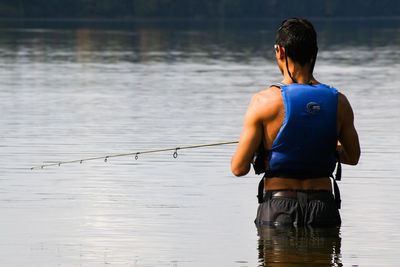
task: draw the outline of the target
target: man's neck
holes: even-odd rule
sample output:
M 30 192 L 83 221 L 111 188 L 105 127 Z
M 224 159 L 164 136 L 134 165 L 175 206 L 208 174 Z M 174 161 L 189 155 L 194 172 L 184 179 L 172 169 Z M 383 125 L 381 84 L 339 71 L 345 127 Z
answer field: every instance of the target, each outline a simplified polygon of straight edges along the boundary
M 286 84 L 299 83 L 304 84 L 308 84 L 316 82 L 316 81 L 313 76 L 310 72 L 310 64 L 305 64 L 307 65 L 301 66 L 300 64 L 292 62 L 289 58 L 288 65 L 288 67 L 290 72 L 290 76 L 286 68 L 283 68 L 284 72 L 283 73 L 284 78 L 283 81 Z

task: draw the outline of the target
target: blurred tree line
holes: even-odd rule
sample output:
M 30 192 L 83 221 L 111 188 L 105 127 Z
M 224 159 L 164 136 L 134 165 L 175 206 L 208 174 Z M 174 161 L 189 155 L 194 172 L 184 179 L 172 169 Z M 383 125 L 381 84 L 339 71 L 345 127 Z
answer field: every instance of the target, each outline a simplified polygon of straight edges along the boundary
M 400 1 L 396 0 L 324 0 L 288 0 L 284 1 L 272 0 L 0 0 L 0 17 L 35 18 L 157 18 L 259 18 L 297 16 L 330 17 L 369 17 L 400 16 Z

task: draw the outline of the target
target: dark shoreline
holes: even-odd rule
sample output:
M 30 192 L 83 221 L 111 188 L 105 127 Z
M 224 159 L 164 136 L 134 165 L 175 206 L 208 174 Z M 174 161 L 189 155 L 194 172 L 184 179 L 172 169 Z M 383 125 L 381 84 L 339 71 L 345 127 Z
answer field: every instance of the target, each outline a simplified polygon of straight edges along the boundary
M 175 21 L 198 21 L 202 22 L 209 21 L 250 21 L 248 22 L 257 21 L 274 21 L 283 19 L 278 17 L 272 18 L 254 17 L 250 18 L 246 17 L 239 18 L 215 18 L 199 17 L 189 18 L 181 17 L 183 18 L 153 17 L 132 17 L 118 18 L 96 17 L 85 18 L 83 17 L 78 18 L 72 17 L 64 17 L 60 18 L 54 17 L 20 17 L 0 18 L 0 21 L 35 21 L 42 22 L 40 21 L 73 22 L 140 22 Z M 341 17 L 337 16 L 333 17 L 304 16 L 308 19 L 316 21 L 393 21 L 400 20 L 400 16 L 374 16 L 344 17 L 346 16 Z

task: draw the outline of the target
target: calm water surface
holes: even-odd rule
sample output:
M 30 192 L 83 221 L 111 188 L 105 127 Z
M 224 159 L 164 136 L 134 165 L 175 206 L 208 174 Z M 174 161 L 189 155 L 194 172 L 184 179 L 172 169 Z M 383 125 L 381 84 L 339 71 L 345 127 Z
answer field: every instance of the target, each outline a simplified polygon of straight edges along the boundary
M 184 21 L 150 22 L 0 22 L 0 137 L 0 212 L 0 266 L 175 266 L 343 266 L 398 266 L 400 210 L 400 139 L 400 30 L 398 20 L 382 21 L 314 21 L 319 33 L 320 51 L 315 73 L 318 79 L 340 89 L 352 103 L 362 148 L 362 155 L 359 165 L 354 167 L 345 166 L 341 186 L 343 202 L 341 211 L 343 224 L 339 230 L 313 229 L 268 229 L 258 232 L 253 223 L 257 206 L 256 189 L 259 178 L 252 173 L 244 178 L 234 178 L 230 171 L 230 160 L 236 145 L 181 150 L 175 160 L 170 152 L 140 155 L 137 160 L 131 157 L 109 159 L 107 163 L 101 160 L 31 171 L 30 167 L 47 162 L 145 150 L 237 140 L 241 132 L 243 116 L 252 94 L 281 79 L 280 73 L 274 62 L 272 48 L 277 21 L 190 22 Z

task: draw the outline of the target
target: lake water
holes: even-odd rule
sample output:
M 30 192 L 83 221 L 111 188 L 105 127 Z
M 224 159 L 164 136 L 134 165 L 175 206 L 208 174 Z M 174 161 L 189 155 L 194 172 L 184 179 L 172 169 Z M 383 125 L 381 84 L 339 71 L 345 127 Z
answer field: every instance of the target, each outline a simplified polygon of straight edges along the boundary
M 235 178 L 230 172 L 230 160 L 237 145 L 230 145 L 180 150 L 176 159 L 171 151 L 133 156 L 68 164 L 31 171 L 30 167 L 50 162 L 113 154 L 238 140 L 242 128 L 243 116 L 252 94 L 282 79 L 273 57 L 274 34 L 279 21 L 176 21 L 27 21 L 0 21 L 0 169 L 0 266 L 69 266 L 167 266 L 171 267 L 198 266 L 399 266 L 400 178 L 400 33 L 399 20 L 338 20 L 334 21 L 314 20 L 319 35 L 320 51 L 315 71 L 316 78 L 337 88 L 346 95 L 352 104 L 362 149 L 360 163 L 356 166 L 344 166 L 343 178 L 339 185 L 342 192 L 342 226 L 337 232 L 320 229 L 271 229 L 259 233 L 253 223 L 257 206 L 256 193 L 259 177 L 252 173 L 242 178 Z

